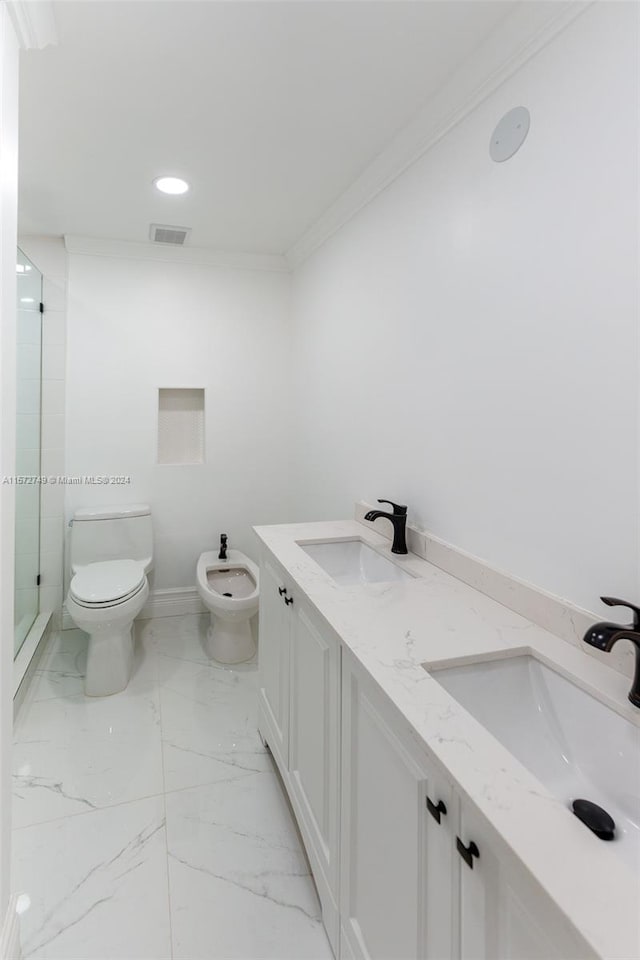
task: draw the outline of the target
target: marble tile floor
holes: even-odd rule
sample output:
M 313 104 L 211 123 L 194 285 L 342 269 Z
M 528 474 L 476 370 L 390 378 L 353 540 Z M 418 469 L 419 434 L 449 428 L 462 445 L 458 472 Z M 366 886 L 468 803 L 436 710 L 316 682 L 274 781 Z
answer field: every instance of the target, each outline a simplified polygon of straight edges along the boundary
M 137 626 L 135 670 L 126 692 L 95 700 L 82 694 L 87 637 L 79 631 L 67 631 L 51 638 L 17 719 L 14 738 L 13 889 L 19 896 L 23 957 L 68 960 L 149 960 L 213 958 L 217 960 L 330 960 L 332 954 L 321 923 L 319 904 L 297 829 L 268 751 L 262 747 L 256 728 L 257 670 L 254 663 L 226 669 L 209 661 L 202 647 L 207 617 L 190 616 L 141 621 Z

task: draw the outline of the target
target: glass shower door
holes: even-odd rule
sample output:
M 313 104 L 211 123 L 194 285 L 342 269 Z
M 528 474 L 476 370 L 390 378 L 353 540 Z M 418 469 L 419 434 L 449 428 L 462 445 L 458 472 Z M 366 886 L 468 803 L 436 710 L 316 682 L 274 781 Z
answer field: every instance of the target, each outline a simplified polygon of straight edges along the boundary
M 40 506 L 41 487 L 36 480 L 40 476 L 42 321 L 40 306 L 42 299 L 42 275 L 24 254 L 18 249 L 17 270 L 17 372 L 16 495 L 15 592 L 14 656 L 18 653 L 38 614 L 39 606 Z

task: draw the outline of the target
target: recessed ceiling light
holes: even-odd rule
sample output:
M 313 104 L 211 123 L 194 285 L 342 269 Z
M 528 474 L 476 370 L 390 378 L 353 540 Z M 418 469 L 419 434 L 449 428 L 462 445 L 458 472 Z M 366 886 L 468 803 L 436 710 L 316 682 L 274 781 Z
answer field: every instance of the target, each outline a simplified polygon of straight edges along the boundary
M 30 265 L 16 264 L 16 272 L 22 274 L 28 271 L 31 271 L 32 267 Z
M 189 191 L 189 184 L 183 179 L 175 177 L 161 177 L 154 180 L 154 184 L 157 189 L 165 194 L 176 195 L 180 195 Z

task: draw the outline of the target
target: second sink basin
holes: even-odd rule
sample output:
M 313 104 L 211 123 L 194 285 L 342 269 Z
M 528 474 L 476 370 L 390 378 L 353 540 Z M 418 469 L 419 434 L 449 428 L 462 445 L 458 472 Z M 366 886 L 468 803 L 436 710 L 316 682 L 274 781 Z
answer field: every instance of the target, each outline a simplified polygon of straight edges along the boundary
M 345 540 L 298 544 L 333 580 L 342 585 L 369 583 L 403 581 L 413 579 L 411 575 L 358 539 L 345 539 Z
M 638 872 L 640 868 L 640 728 L 635 725 L 558 673 L 530 655 L 517 655 L 496 660 L 475 662 L 440 669 L 429 668 L 434 678 L 557 797 L 570 806 L 574 799 L 590 800 L 606 810 L 616 822 L 616 837 L 610 846 Z

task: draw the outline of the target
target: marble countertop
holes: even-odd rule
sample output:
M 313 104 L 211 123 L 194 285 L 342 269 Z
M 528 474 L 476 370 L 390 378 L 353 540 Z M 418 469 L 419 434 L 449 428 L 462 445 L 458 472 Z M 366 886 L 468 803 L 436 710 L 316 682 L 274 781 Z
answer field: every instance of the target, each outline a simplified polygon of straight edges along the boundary
M 627 702 L 629 679 L 412 553 L 403 559 L 390 554 L 388 539 L 355 520 L 254 527 L 257 535 L 406 720 L 410 728 L 447 771 L 463 798 L 471 800 L 490 822 L 499 837 L 543 887 L 598 956 L 626 960 L 640 957 L 640 879 L 607 846 L 587 831 L 561 800 L 554 796 L 483 727 L 425 669 L 463 658 L 490 657 L 511 651 L 531 652 L 640 727 L 640 714 Z M 359 538 L 417 577 L 399 582 L 339 586 L 298 546 L 298 541 Z

